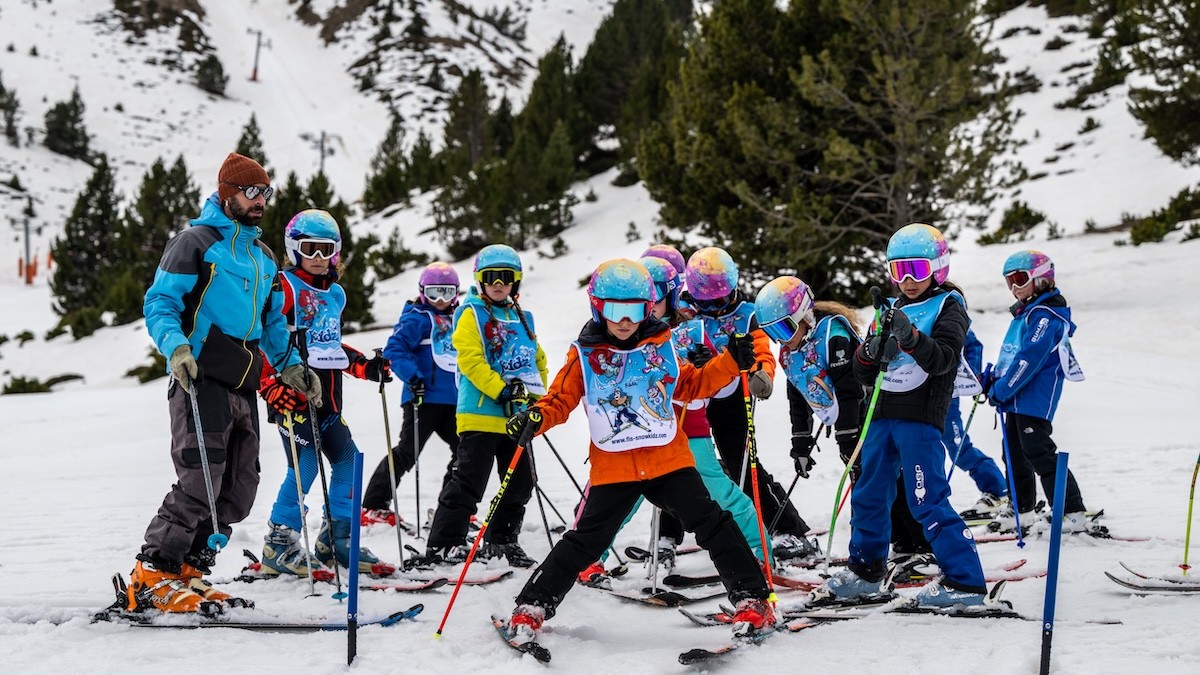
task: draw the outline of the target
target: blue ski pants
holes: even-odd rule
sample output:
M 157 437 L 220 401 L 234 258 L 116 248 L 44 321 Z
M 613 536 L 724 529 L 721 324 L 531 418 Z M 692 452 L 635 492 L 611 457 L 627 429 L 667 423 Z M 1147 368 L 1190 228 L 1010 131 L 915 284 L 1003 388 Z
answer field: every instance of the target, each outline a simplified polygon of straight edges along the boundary
M 951 400 L 943 430 L 942 441 L 956 466 L 968 472 L 980 491 L 999 497 L 1005 496 L 1008 492 L 1005 477 L 994 460 L 974 446 L 964 426 L 958 398 Z M 961 448 L 955 457 L 955 452 L 961 444 Z
M 332 520 L 353 522 L 352 506 L 353 482 L 353 459 L 357 449 L 345 420 L 339 413 L 330 416 L 318 417 L 317 425 L 320 429 L 322 451 L 330 461 L 329 499 Z M 287 460 L 288 468 L 271 511 L 270 521 L 297 530 L 302 528 L 301 508 L 296 489 L 296 468 L 292 463 L 291 444 L 287 423 L 281 420 L 277 425 Z M 307 412 L 293 414 L 293 426 L 299 463 L 299 475 L 304 495 L 308 493 L 318 473 L 318 463 L 313 434 L 313 426 Z

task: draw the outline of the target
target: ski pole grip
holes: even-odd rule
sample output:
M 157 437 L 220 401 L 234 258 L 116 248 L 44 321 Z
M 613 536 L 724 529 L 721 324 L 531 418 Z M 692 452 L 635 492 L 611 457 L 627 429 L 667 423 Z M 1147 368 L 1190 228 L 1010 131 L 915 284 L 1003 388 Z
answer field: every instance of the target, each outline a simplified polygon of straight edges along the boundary
M 872 286 L 870 289 L 870 293 L 872 297 L 872 301 L 873 307 L 877 310 L 881 309 L 886 305 L 885 299 L 881 290 L 878 286 Z

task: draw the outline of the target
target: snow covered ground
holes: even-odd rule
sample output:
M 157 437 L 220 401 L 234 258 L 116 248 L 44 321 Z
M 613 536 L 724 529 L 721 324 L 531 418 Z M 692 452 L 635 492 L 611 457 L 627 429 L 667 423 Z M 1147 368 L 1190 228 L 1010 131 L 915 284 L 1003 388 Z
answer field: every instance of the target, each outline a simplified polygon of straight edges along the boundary
M 1106 225 L 1121 210 L 1148 211 L 1197 175 L 1172 165 L 1139 140 L 1136 153 L 1114 140 L 1141 133 L 1115 111 L 1098 132 L 1114 136 L 1078 159 L 1078 173 L 1039 180 L 1048 192 L 1031 205 L 1048 212 L 1070 236 L 1046 241 L 1044 227 L 1031 242 L 979 248 L 968 235 L 955 242 L 951 277 L 966 289 L 976 330 L 993 359 L 1007 323 L 1008 296 L 998 272 L 1005 257 L 1018 248 L 1037 247 L 1057 260 L 1058 278 L 1080 327 L 1073 343 L 1089 379 L 1067 386 L 1054 437 L 1070 459 L 1089 508 L 1106 510 L 1105 524 L 1115 533 L 1151 537 L 1143 544 L 1071 539 L 1063 545 L 1053 667 L 1057 673 L 1200 672 L 1200 646 L 1179 631 L 1196 613 L 1197 597 L 1134 597 L 1102 576 L 1121 561 L 1151 572 L 1170 572 L 1182 559 L 1189 476 L 1200 448 L 1193 347 L 1200 339 L 1200 304 L 1186 294 L 1196 286 L 1198 241 L 1133 247 L 1113 246 L 1119 234 L 1081 235 L 1087 217 Z M 214 668 L 251 672 L 345 672 L 345 634 L 279 635 L 233 631 L 153 631 L 87 622 L 88 614 L 110 603 L 109 576 L 130 571 L 147 523 L 174 478 L 169 456 L 164 380 L 140 386 L 121 374 L 144 360 L 149 341 L 140 323 L 102 331 L 82 341 L 40 339 L 54 323 L 44 282 L 28 289 L 6 275 L 0 283 L 0 333 L 11 336 L 28 328 L 39 337 L 22 347 L 12 341 L 0 347 L 0 372 L 41 377 L 79 371 L 87 381 L 59 386 L 55 393 L 0 397 L 0 541 L 0 640 L 11 672 L 134 672 L 211 673 Z M 823 672 L 1028 673 L 1038 668 L 1040 623 L 878 616 L 774 638 L 729 659 L 738 672 L 791 666 Z M 432 637 L 450 595 L 449 589 L 410 595 L 362 594 L 359 616 L 369 620 L 423 601 L 427 610 L 415 623 L 359 631 L 359 672 L 530 672 L 542 668 L 501 645 L 488 623 L 488 614 L 508 611 L 528 572 L 520 572 L 505 582 L 461 591 L 441 640 Z M 604 258 L 638 255 L 651 241 L 655 206 L 641 187 L 614 188 L 607 174 L 578 187 L 580 196 L 594 188 L 599 200 L 576 207 L 577 225 L 563 235 L 571 253 L 553 261 L 527 253 L 523 304 L 534 313 L 553 371 L 589 313 L 577 282 Z M 569 595 L 544 635 L 557 672 L 679 672 L 678 652 L 727 642 L 727 629 L 694 627 L 673 611 L 645 608 L 578 587 Z M 271 500 L 286 466 L 274 429 L 263 427 L 261 492 L 251 516 L 237 528 L 215 571 L 222 577 L 238 573 L 241 548 L 260 551 Z M 374 384 L 349 382 L 346 414 L 370 471 L 385 453 L 382 411 Z M 303 598 L 306 586 L 263 587 L 237 587 L 264 611 L 291 618 L 340 619 L 345 607 L 329 597 Z M 833 442 L 825 440 L 812 477 L 798 486 L 793 500 L 810 524 L 827 524 L 840 465 Z M 758 406 L 759 447 L 764 465 L 785 483 L 791 479 L 786 403 L 781 394 Z M 549 436 L 580 480 L 586 475 L 586 425 L 578 414 Z M 575 502 L 574 486 L 541 443 L 536 443 L 542 489 L 564 514 Z M 223 136 L 181 137 L 178 147 L 192 160 L 212 164 L 196 177 L 205 186 L 240 121 Z M 1046 566 L 1048 544 L 1034 539 L 1021 551 L 1011 542 L 978 546 L 987 569 L 1023 557 L 1031 568 Z M 415 291 L 416 273 L 410 272 L 380 283 L 374 313 L 386 323 Z M 447 450 L 434 440 L 427 449 L 420 493 L 423 506 L 433 505 Z M 1045 588 L 1043 579 L 1011 583 L 1006 596 L 1024 614 L 1040 617 Z M 979 410 L 971 432 L 977 446 L 999 459 L 1000 437 L 987 410 Z M 521 539 L 533 557 L 544 557 L 549 545 L 533 503 Z M 1047 125 L 1066 113 L 1041 102 L 1066 97 L 1064 90 L 1045 90 L 1022 101 Z M 368 531 L 364 543 L 389 560 L 398 557 L 393 532 Z M 619 538 L 619 546 L 646 544 L 649 517 L 643 511 Z M 398 215 L 407 241 L 430 243 L 415 234 L 427 216 L 419 209 Z M 968 477 L 956 471 L 953 502 L 967 508 L 978 496 Z M 360 350 L 381 346 L 389 331 L 375 330 L 346 338 Z M 401 484 L 400 501 L 412 519 L 415 488 L 411 475 Z M 1046 32 L 1026 45 L 1026 59 L 1047 58 L 1035 47 L 1051 36 Z M 843 516 L 833 550 L 844 554 L 849 530 Z M 681 560 L 684 571 L 704 570 L 703 555 Z M 1046 25 L 1040 9 L 1012 20 Z M 628 243 L 623 233 L 632 220 L 644 238 Z M 309 497 L 316 528 L 318 496 Z M 1116 618 L 1121 625 L 1083 623 Z M 785 592 L 783 606 L 800 600 Z M 363 174 L 361 163 L 343 175 Z M 456 266 L 468 278 L 469 263 Z

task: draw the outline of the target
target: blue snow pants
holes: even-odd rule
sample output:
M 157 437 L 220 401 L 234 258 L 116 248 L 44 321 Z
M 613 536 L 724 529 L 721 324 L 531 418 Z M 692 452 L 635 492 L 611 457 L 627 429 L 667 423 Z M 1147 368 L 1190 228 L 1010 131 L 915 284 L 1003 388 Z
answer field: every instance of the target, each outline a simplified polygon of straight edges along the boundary
M 329 484 L 329 497 L 332 520 L 352 522 L 353 459 L 357 449 L 345 420 L 340 414 L 317 418 L 321 433 L 321 449 L 332 465 Z M 286 422 L 280 420 L 277 425 L 289 467 L 279 490 L 271 512 L 270 521 L 299 531 L 303 525 L 296 487 L 296 468 L 292 464 L 291 443 Z M 301 484 L 304 494 L 308 493 L 318 473 L 318 467 L 313 435 L 313 426 L 307 414 L 299 413 L 294 415 L 294 426 Z
M 1005 478 L 995 461 L 973 445 L 964 427 L 958 398 L 951 400 L 943 430 L 942 441 L 956 466 L 968 472 L 980 491 L 999 497 L 1006 496 L 1008 492 Z M 956 457 L 954 453 L 961 443 L 961 447 Z

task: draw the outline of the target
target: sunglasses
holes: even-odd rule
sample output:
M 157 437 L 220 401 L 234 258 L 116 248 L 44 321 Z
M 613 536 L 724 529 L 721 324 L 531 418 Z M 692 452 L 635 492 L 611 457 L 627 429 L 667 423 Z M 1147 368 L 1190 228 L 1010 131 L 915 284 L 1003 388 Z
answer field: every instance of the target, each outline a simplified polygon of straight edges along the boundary
M 225 184 L 235 187 L 244 194 L 246 198 L 251 200 L 255 199 L 261 194 L 265 200 L 269 201 L 275 192 L 275 188 L 271 186 L 261 188 L 255 185 L 245 186 L 238 185 L 226 182 Z
M 489 268 L 477 271 L 475 275 L 476 280 L 484 286 L 512 285 L 521 280 L 522 276 L 522 272 L 507 268 Z
M 319 257 L 325 260 L 331 259 L 338 252 L 338 247 L 337 242 L 324 239 L 302 239 L 297 241 L 299 254 L 304 258 L 311 259 Z
M 769 338 L 780 344 L 786 344 L 791 341 L 800 329 L 800 325 L 790 316 L 786 316 L 778 320 L 761 326 L 760 327 Z
M 934 273 L 934 261 L 923 258 L 907 258 L 888 261 L 890 278 L 893 282 L 899 284 L 906 278 L 910 278 L 916 282 L 922 282 L 931 278 Z
M 422 293 L 427 300 L 434 301 L 442 301 L 449 302 L 455 299 L 458 294 L 458 288 L 453 285 L 430 285 L 423 288 Z
M 597 299 L 601 315 L 606 319 L 615 323 L 619 323 L 626 318 L 634 323 L 639 323 L 645 320 L 647 316 L 647 302 L 640 300 L 633 300 L 629 301 Z

